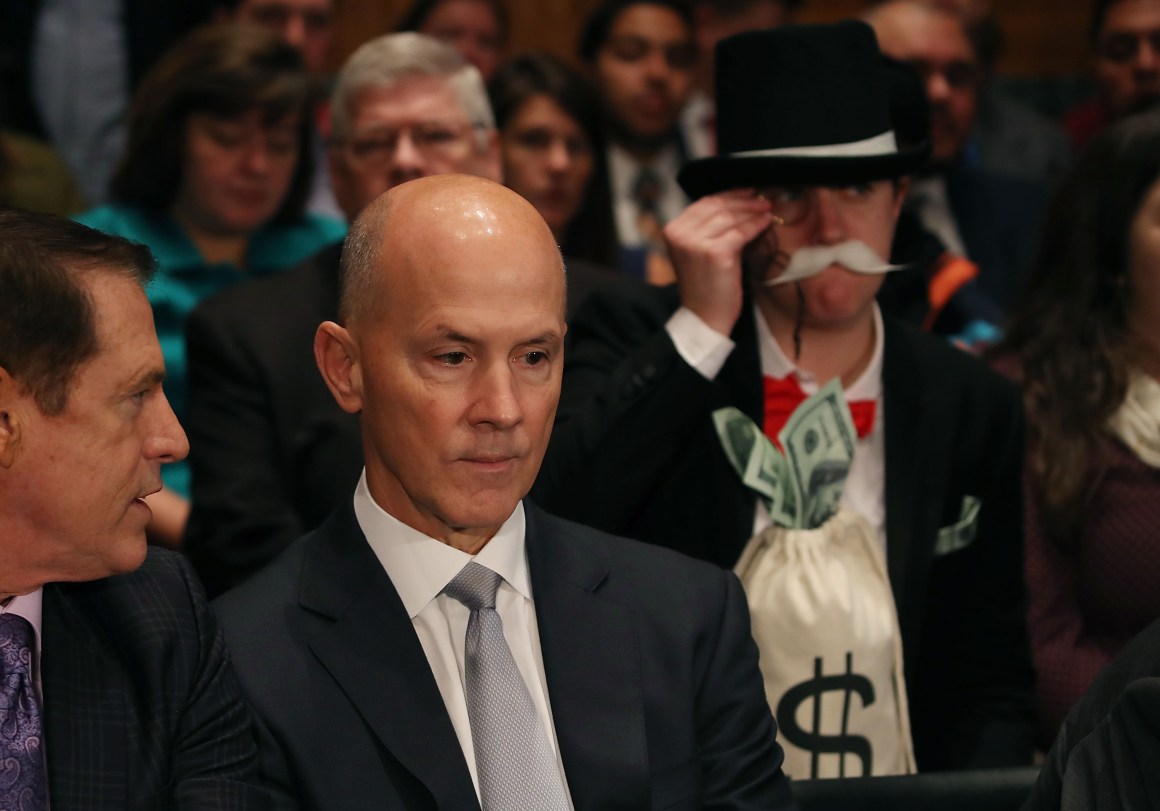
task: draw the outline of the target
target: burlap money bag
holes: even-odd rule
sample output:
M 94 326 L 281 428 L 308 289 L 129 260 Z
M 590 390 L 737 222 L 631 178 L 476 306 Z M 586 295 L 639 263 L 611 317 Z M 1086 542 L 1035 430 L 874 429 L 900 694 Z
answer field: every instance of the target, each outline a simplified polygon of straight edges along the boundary
M 862 516 L 843 508 L 818 529 L 790 529 L 773 525 L 750 540 L 734 570 L 746 589 L 767 697 L 778 724 L 778 738 L 785 750 L 784 771 L 793 779 L 907 774 L 915 772 L 904 677 L 901 638 L 896 610 L 885 567 L 873 530 Z

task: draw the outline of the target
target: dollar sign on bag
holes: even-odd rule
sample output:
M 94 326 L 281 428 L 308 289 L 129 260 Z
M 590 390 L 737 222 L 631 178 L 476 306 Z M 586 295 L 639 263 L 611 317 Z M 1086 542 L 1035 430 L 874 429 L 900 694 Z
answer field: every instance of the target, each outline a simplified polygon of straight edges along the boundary
M 789 688 L 778 703 L 776 717 L 781 733 L 786 740 L 803 750 L 811 753 L 811 779 L 819 776 L 819 756 L 825 752 L 839 755 L 839 777 L 845 777 L 846 754 L 859 756 L 863 769 L 862 776 L 870 776 L 872 767 L 872 754 L 870 742 L 863 736 L 847 734 L 852 692 L 861 697 L 863 708 L 873 704 L 875 697 L 873 684 L 865 677 L 852 671 L 852 652 L 846 655 L 846 673 L 826 676 L 822 672 L 822 658 L 815 658 L 814 678 Z M 844 705 L 840 735 L 819 734 L 822 695 L 833 690 L 844 693 Z M 797 723 L 797 708 L 812 697 L 814 702 L 813 730 L 807 732 Z

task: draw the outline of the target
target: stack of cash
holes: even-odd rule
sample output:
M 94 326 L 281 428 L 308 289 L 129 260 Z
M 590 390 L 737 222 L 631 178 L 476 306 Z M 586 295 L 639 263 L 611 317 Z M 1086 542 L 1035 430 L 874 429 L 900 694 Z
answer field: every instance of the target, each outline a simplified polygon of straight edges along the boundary
M 753 421 L 741 411 L 733 407 L 718 409 L 712 416 L 724 451 L 743 483 L 764 499 L 774 523 L 782 527 L 811 529 L 821 526 L 836 512 L 853 458 L 857 436 L 840 382 L 835 378 L 798 406 L 778 436 L 784 455 Z

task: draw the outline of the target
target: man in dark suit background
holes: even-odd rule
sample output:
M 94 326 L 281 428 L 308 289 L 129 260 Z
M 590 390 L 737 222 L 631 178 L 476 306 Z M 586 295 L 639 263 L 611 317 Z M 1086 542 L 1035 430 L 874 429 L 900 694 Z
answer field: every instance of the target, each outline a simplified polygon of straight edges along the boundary
M 147 249 L 55 217 L 7 209 L 0 212 L 0 398 L 0 763 L 0 806 L 27 809 L 203 808 L 235 809 L 264 807 L 266 796 L 257 786 L 251 719 L 228 664 L 221 633 L 189 568 L 173 553 L 147 548 L 144 529 L 151 515 L 144 498 L 160 488 L 160 464 L 184 457 L 187 442 L 160 388 L 165 370 L 143 286 L 154 265 Z
M 341 244 L 334 244 L 290 272 L 238 286 L 206 301 L 191 314 L 187 328 L 190 389 L 189 425 L 193 485 L 185 548 L 211 596 L 232 587 L 259 569 L 306 530 L 315 528 L 352 489 L 362 465 L 357 420 L 338 409 L 319 377 L 310 352 L 317 325 L 338 315 L 337 278 Z M 409 179 L 457 171 L 499 180 L 501 173 L 497 134 L 483 81 L 478 71 L 450 46 L 417 33 L 386 35 L 367 42 L 346 61 L 332 96 L 332 139 L 327 151 L 331 183 L 340 206 L 351 221 L 379 194 Z
M 522 500 L 539 469 L 559 396 L 564 331 L 564 270 L 552 234 L 530 203 L 493 182 L 461 175 L 444 175 L 405 183 L 375 201 L 354 224 L 343 253 L 341 325 L 326 321 L 318 330 L 314 351 L 327 385 L 344 410 L 360 414 L 366 467 L 351 501 L 255 577 L 216 602 L 244 687 L 258 713 L 263 770 L 285 807 L 356 808 L 777 808 L 792 807 L 738 580 L 714 567 L 555 519 Z M 477 702 L 482 676 L 472 650 L 477 612 L 451 595 L 472 571 L 500 580 L 492 594 L 511 676 L 503 682 L 519 693 L 529 724 L 521 734 L 495 730 L 483 715 L 501 705 L 494 689 Z
M 748 539 L 772 524 L 766 507 L 735 473 L 717 435 L 711 412 L 730 406 L 741 410 L 774 439 L 792 410 L 777 407 L 839 378 L 849 401 L 864 401 L 861 429 L 841 503 L 866 519 L 881 545 L 898 612 L 914 746 L 920 770 L 1023 764 L 1031 756 L 1030 660 L 1023 614 L 1021 471 L 1023 454 L 1022 409 L 1016 390 L 977 360 L 880 313 L 874 301 L 883 276 L 851 271 L 845 261 L 824 256 L 800 282 L 771 285 L 803 248 L 833 248 L 854 239 L 879 257 L 887 256 L 907 183 L 904 176 L 925 157 L 921 148 L 898 149 L 891 127 L 886 81 L 873 33 L 863 22 L 851 21 L 831 26 L 790 26 L 728 38 L 717 49 L 718 156 L 686 164 L 680 180 L 697 201 L 665 229 L 679 282 L 668 288 L 595 294 L 570 325 L 570 348 L 556 428 L 533 497 L 543 507 L 566 518 L 668 547 L 725 566 L 734 566 Z

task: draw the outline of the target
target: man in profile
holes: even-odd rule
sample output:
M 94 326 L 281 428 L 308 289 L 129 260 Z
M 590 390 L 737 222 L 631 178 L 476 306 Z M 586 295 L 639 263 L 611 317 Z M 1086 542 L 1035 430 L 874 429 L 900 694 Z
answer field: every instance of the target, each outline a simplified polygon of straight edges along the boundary
M 0 213 L 0 433 L 0 807 L 45 810 L 142 807 L 239 809 L 264 807 L 265 795 L 257 786 L 251 719 L 229 667 L 220 631 L 188 566 L 175 554 L 147 547 L 144 530 L 151 514 L 144 498 L 161 488 L 160 465 L 185 456 L 187 441 L 162 392 L 163 362 L 143 286 L 153 270 L 148 249 L 54 217 L 7 209 Z
M 285 806 L 311 808 L 602 808 L 693 807 L 778 809 L 793 807 L 760 676 L 743 593 L 735 577 L 712 566 L 553 518 L 523 500 L 540 467 L 559 397 L 564 333 L 565 272 L 551 232 L 530 203 L 493 181 L 447 174 L 402 184 L 371 204 L 355 222 L 344 249 L 339 322 L 319 326 L 314 354 L 331 393 L 346 412 L 360 413 L 365 469 L 353 494 L 321 528 L 301 539 L 267 569 L 216 602 L 245 688 L 258 714 L 263 771 Z

